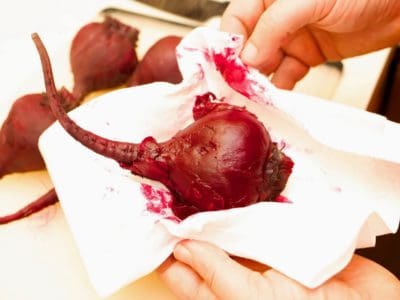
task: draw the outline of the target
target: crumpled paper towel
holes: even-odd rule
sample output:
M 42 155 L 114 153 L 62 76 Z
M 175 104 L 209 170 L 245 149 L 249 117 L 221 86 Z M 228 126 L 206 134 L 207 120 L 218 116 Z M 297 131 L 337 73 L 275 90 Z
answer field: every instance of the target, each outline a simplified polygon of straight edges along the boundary
M 103 136 L 118 140 L 137 142 L 150 135 L 161 141 L 167 139 L 192 121 L 191 111 L 195 96 L 209 91 L 228 102 L 244 106 L 256 114 L 270 132 L 272 137 L 296 163 L 283 194 L 291 203 L 264 202 L 244 208 L 196 214 L 179 223 L 173 219 L 167 206 L 169 194 L 162 185 L 133 175 L 122 169 L 113 161 L 93 153 L 76 142 L 56 123 L 41 136 L 40 148 L 89 276 L 94 287 L 101 296 L 109 295 L 126 285 L 155 270 L 171 253 L 177 241 L 188 238 L 208 241 L 235 255 L 252 259 L 268 265 L 311 288 L 319 285 L 342 269 L 349 261 L 356 247 L 373 246 L 376 236 L 397 231 L 400 214 L 400 150 L 397 142 L 400 131 L 400 126 L 379 116 L 308 96 L 278 90 L 260 73 L 243 65 L 238 56 L 242 43 L 242 37 L 207 28 L 197 28 L 185 37 L 177 49 L 179 64 L 185 80 L 179 84 L 157 83 L 110 92 L 74 110 L 70 114 L 81 126 Z M 158 208 L 160 213 L 154 213 L 150 206 Z

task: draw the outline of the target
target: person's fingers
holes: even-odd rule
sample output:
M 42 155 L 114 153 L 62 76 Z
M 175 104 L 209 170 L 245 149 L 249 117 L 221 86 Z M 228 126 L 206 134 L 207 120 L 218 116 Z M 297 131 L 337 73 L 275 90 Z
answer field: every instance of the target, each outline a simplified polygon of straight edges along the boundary
M 279 295 L 278 299 L 292 299 L 295 294 L 297 299 L 320 299 L 324 298 L 328 295 L 333 299 L 400 299 L 400 285 L 398 279 L 392 274 L 381 266 L 370 260 L 354 255 L 352 259 L 346 267 L 335 276 L 327 281 L 322 285 L 314 289 L 309 289 L 302 285 L 296 281 L 273 269 L 268 270 L 264 274 L 265 279 L 275 288 L 276 295 Z
M 265 284 L 263 276 L 259 273 L 246 268 L 233 260 L 222 250 L 208 243 L 190 240 L 179 242 L 174 251 L 174 255 L 177 260 L 181 261 L 189 266 L 199 274 L 203 278 L 205 282 L 216 295 L 220 299 L 258 299 L 258 295 L 262 295 L 266 299 L 273 299 L 273 291 L 269 286 Z
M 309 70 L 309 66 L 306 65 L 297 59 L 293 57 L 289 56 L 285 56 L 278 68 L 275 71 L 272 77 L 271 82 L 277 87 L 283 89 L 289 89 L 287 90 L 293 89 L 297 82 L 305 76 Z
M 296 32 L 285 46 L 282 47 L 285 54 L 293 57 L 297 59 L 307 65 L 311 67 L 321 64 L 327 60 L 319 46 L 319 42 L 313 34 L 309 30 L 305 29 L 301 29 Z
M 270 60 L 270 67 L 272 70 L 262 70 L 265 74 L 269 75 L 268 71 L 274 72 L 275 73 L 272 78 L 272 82 L 278 87 L 284 89 L 293 89 L 297 82 L 303 78 L 308 73 L 309 68 L 323 63 L 326 59 L 317 45 L 317 43 L 311 33 L 304 29 L 300 29 L 293 37 L 290 41 L 276 57 L 278 59 L 277 63 L 271 64 Z
M 229 4 L 222 17 L 220 26 L 221 30 L 228 32 L 240 34 L 244 35 L 245 39 L 247 39 L 248 35 L 252 32 L 259 18 L 265 9 L 264 1 L 265 3 L 266 1 L 269 6 L 269 2 L 273 2 L 273 0 L 263 1 L 264 0 L 250 0 L 245 2 L 241 0 L 233 0 Z
M 286 55 L 285 54 L 281 49 L 278 49 L 277 53 L 273 56 L 270 57 L 265 65 L 265 67 L 263 66 L 258 66 L 257 68 L 263 73 L 268 76 L 276 71 L 281 64 Z
M 335 277 L 346 283 L 361 294 L 367 291 L 371 299 L 400 299 L 400 283 L 396 276 L 380 265 L 373 261 L 358 255 L 354 255 L 348 266 Z
M 170 257 L 156 270 L 160 278 L 179 299 L 208 299 L 212 300 L 217 298 L 200 276 L 195 272 L 187 265 L 178 261 L 171 257 Z
M 269 61 L 275 62 L 274 58 L 277 54 L 280 48 L 285 45 L 291 35 L 299 29 L 306 25 L 317 21 L 322 18 L 326 12 L 324 1 L 306 0 L 276 0 L 270 5 L 260 17 L 243 50 L 241 56 L 245 63 L 257 67 L 261 67 L 265 70 L 269 70 Z

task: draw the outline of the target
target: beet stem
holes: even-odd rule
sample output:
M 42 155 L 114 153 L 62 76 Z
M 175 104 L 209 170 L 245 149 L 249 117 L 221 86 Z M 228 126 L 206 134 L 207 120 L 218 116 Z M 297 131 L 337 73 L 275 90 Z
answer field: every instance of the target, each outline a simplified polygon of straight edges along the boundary
M 50 60 L 46 49 L 38 34 L 33 32 L 32 38 L 38 51 L 41 61 L 45 85 L 48 98 L 49 98 L 51 110 L 62 126 L 73 138 L 88 148 L 99 154 L 115 160 L 121 163 L 129 164 L 137 158 L 138 150 L 138 144 L 122 142 L 103 138 L 89 131 L 84 129 L 75 123 L 67 114 L 61 103 L 61 100 L 56 88 Z
M 58 198 L 54 188 L 53 188 L 36 200 L 16 212 L 9 215 L 4 216 L 0 217 L 0 223 L 1 225 L 9 223 L 29 216 L 42 210 L 58 202 Z

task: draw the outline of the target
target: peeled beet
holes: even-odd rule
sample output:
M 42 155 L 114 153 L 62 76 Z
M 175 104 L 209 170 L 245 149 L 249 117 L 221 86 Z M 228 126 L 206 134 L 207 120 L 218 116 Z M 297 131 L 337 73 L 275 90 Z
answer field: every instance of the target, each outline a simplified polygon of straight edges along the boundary
M 72 71 L 74 78 L 74 85 L 73 94 L 76 98 L 81 99 L 91 92 L 98 90 L 116 87 L 125 83 L 134 70 L 138 62 L 136 51 L 136 44 L 139 32 L 137 29 L 123 23 L 111 17 L 106 17 L 103 22 L 92 22 L 82 27 L 75 36 L 72 42 L 70 53 L 70 60 Z
M 50 62 L 45 48 L 38 35 L 34 33 L 33 38 L 41 58 L 47 93 L 50 100 L 52 110 L 61 124 L 70 135 L 85 146 L 106 157 L 116 160 L 123 168 L 128 169 L 134 174 L 161 182 L 170 190 L 173 196 L 172 209 L 175 215 L 181 219 L 197 212 L 218 210 L 244 206 L 263 201 L 271 201 L 276 199 L 285 186 L 293 166 L 292 160 L 279 150 L 271 140 L 266 129 L 256 116 L 243 108 L 223 103 L 211 102 L 215 99 L 211 93 L 197 97 L 193 112 L 195 122 L 180 131 L 169 140 L 160 143 L 151 137 L 145 138 L 140 144 L 115 141 L 103 138 L 80 127 L 69 118 L 60 104 L 53 78 Z
M 170 35 L 160 39 L 148 49 L 132 75 L 127 82 L 127 86 L 134 86 L 159 81 L 174 83 L 178 83 L 182 81 L 182 76 L 178 66 L 176 52 L 176 48 L 182 38 L 174 35 Z
M 38 147 L 38 140 L 43 131 L 52 124 L 55 120 L 50 108 L 46 94 L 41 93 L 35 94 L 28 94 L 17 99 L 12 106 L 9 113 L 0 130 L 0 178 L 8 174 L 19 172 L 23 172 L 39 170 L 45 168 L 44 162 L 40 154 Z M 58 92 L 62 100 L 62 104 L 65 109 L 69 110 L 78 104 L 76 100 L 64 87 Z

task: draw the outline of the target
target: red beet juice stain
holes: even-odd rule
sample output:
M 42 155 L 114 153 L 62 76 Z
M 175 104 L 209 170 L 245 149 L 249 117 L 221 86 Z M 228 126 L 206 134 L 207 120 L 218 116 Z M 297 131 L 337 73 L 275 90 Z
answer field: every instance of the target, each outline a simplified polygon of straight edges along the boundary
M 225 48 L 223 53 L 212 53 L 212 59 L 214 62 L 217 69 L 221 74 L 224 78 L 227 83 L 234 89 L 243 95 L 247 97 L 251 96 L 252 92 L 251 82 L 247 76 L 249 72 L 247 67 L 243 65 L 238 63 L 234 55 L 234 49 L 230 48 Z
M 250 76 L 250 71 L 249 67 L 238 59 L 235 49 L 227 47 L 221 52 L 209 51 L 209 50 L 204 53 L 205 59 L 215 64 L 216 70 L 220 72 L 224 79 L 229 85 L 230 87 L 250 100 L 255 100 L 252 98 L 257 98 L 267 105 L 273 105 L 270 96 L 266 96 L 269 94 L 270 87 Z
M 173 218 L 174 216 L 171 209 L 172 201 L 172 197 L 171 193 L 167 190 L 163 189 L 158 189 L 150 185 L 146 184 L 141 184 L 141 190 L 143 194 L 146 198 L 148 200 L 146 204 L 147 211 L 168 218 Z
M 275 200 L 275 202 L 284 203 L 294 203 L 291 200 L 284 196 L 283 195 L 279 195 Z
M 333 188 L 332 186 L 333 191 L 337 193 L 341 193 L 342 192 L 342 188 L 338 186 L 334 186 Z

